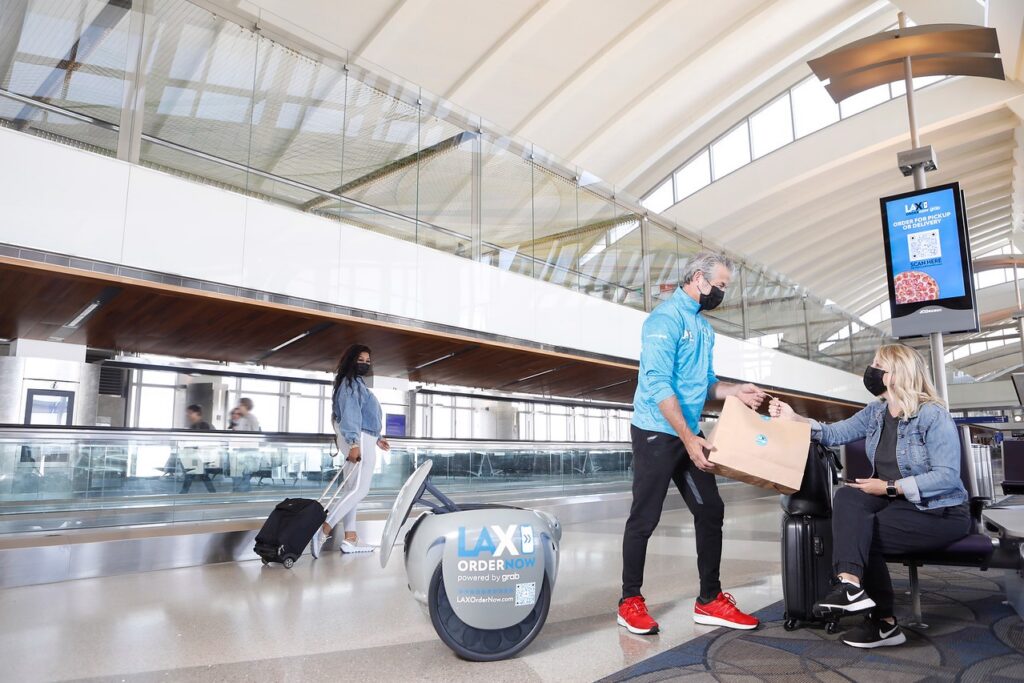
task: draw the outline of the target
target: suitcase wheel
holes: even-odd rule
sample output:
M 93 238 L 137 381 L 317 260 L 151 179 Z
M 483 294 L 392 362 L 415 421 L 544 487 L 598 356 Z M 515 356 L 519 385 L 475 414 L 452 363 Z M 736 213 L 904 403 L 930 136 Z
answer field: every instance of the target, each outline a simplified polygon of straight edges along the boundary
M 261 557 L 261 561 L 264 566 L 269 565 L 270 562 L 271 561 L 264 557 Z
M 839 632 L 839 625 L 837 621 L 829 621 L 826 625 L 826 634 L 833 635 Z
M 283 566 L 287 569 L 291 569 L 294 565 L 294 559 L 289 557 L 290 558 L 286 558 L 283 562 Z
M 785 631 L 793 631 L 798 628 L 798 624 L 797 620 L 793 619 L 785 619 L 783 626 Z

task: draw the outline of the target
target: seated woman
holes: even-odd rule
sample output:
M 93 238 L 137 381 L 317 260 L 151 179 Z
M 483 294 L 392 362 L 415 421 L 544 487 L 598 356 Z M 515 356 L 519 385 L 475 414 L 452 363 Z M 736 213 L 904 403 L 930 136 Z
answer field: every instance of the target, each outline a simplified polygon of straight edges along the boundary
M 791 407 L 776 399 L 770 405 L 771 416 L 811 423 L 813 437 L 828 447 L 866 439 L 866 453 L 874 468 L 872 478 L 855 480 L 836 492 L 833 505 L 833 562 L 838 582 L 834 590 L 814 606 L 817 614 L 845 614 L 870 611 L 863 625 L 844 634 L 843 641 L 852 647 L 871 648 L 903 644 L 906 639 L 895 620 L 893 609 L 893 587 L 883 555 L 938 550 L 969 534 L 971 523 L 966 501 L 968 497 L 960 478 L 960 441 L 954 422 L 927 375 L 924 360 L 916 350 L 902 345 L 883 345 L 864 374 L 865 387 L 878 398 L 849 419 L 828 425 L 795 414 Z

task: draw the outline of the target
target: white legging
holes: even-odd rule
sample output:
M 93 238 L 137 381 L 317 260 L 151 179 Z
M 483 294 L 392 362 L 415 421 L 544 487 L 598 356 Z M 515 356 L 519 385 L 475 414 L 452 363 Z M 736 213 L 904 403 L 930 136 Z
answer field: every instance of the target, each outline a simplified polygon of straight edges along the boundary
M 342 527 L 346 532 L 355 533 L 357 505 L 367 496 L 370 489 L 375 466 L 376 454 L 376 437 L 362 432 L 360 436 L 361 463 L 352 463 L 344 458 L 342 467 L 344 480 L 341 491 L 328 509 L 327 524 L 332 528 L 332 535 L 336 530 L 340 518 Z M 350 449 L 338 432 L 337 425 L 335 424 L 339 453 L 338 457 L 346 458 Z

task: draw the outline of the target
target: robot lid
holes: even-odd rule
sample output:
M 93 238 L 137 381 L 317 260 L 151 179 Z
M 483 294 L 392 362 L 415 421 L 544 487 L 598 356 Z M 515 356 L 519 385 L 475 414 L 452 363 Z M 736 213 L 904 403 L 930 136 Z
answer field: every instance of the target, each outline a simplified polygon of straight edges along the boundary
M 433 464 L 433 460 L 426 460 L 418 467 L 400 489 L 387 519 L 381 541 L 380 552 L 381 567 L 386 567 L 400 531 L 416 501 L 422 496 Z

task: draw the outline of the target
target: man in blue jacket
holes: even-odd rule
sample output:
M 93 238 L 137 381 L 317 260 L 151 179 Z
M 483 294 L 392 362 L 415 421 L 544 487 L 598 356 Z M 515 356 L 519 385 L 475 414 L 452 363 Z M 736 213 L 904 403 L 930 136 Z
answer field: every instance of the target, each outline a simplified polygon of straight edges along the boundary
M 649 315 L 643 327 L 639 377 L 631 429 L 633 457 L 633 499 L 623 538 L 623 589 L 617 622 L 635 634 L 657 634 L 659 624 L 649 615 L 641 591 L 648 540 L 658 524 L 669 485 L 674 482 L 694 518 L 700 590 L 693 614 L 696 623 L 743 629 L 756 628 L 758 621 L 737 608 L 731 595 L 722 592 L 719 577 L 721 558 L 724 505 L 718 491 L 714 469 L 704 453 L 712 448 L 700 432 L 699 421 L 706 400 L 735 396 L 752 408 L 758 408 L 767 394 L 752 384 L 735 384 L 718 381 L 713 370 L 714 329 L 701 313 L 721 305 L 735 269 L 729 257 L 704 251 L 687 261 L 681 286 Z

